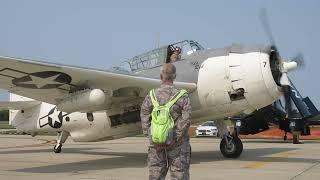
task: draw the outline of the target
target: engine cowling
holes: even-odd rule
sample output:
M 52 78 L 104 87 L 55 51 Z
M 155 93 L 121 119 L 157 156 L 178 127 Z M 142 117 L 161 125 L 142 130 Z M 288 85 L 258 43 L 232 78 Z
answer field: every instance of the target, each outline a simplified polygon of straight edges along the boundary
M 91 107 L 95 107 L 104 104 L 104 103 L 106 99 L 105 93 L 100 89 L 86 89 L 88 90 L 79 91 L 72 94 L 71 94 L 57 105 L 57 110 L 65 112 L 70 113 L 78 111 L 83 112 L 88 112 L 92 111 Z
M 239 113 L 250 113 L 256 110 L 271 104 L 280 97 L 281 93 L 275 81 L 271 71 L 269 53 L 262 51 L 255 52 L 231 52 L 227 55 L 209 58 L 203 62 L 199 71 L 198 82 L 198 95 L 202 107 L 209 110 L 208 113 L 212 113 L 219 114 L 223 117 Z

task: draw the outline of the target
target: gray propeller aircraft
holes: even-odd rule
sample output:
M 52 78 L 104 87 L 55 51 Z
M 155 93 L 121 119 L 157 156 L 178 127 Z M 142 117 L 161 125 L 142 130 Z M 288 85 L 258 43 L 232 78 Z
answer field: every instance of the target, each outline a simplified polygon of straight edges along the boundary
M 294 61 L 285 61 L 280 57 L 276 48 L 272 46 L 254 46 L 232 45 L 228 47 L 217 49 L 205 49 L 198 42 L 191 40 L 185 40 L 155 49 L 136 56 L 124 62 L 121 66 L 106 70 L 94 69 L 7 57 L 0 57 L 0 88 L 8 90 L 10 94 L 10 102 L 0 102 L 0 108 L 10 108 L 10 122 L 17 130 L 29 133 L 34 136 L 39 132 L 57 132 L 57 143 L 54 147 L 54 152 L 61 152 L 62 145 L 70 135 L 75 142 L 101 141 L 135 135 L 141 133 L 140 106 L 144 98 L 150 90 L 160 85 L 159 74 L 160 66 L 170 62 L 170 56 L 178 46 L 181 50 L 179 60 L 174 63 L 177 69 L 176 87 L 186 89 L 191 99 L 192 105 L 192 122 L 195 123 L 215 119 L 222 139 L 220 146 L 221 152 L 225 157 L 236 158 L 242 153 L 243 146 L 239 137 L 240 129 L 250 129 L 244 133 L 256 133 L 262 129 L 258 126 L 264 126 L 264 119 L 251 118 L 253 114 L 271 105 L 287 92 L 295 91 L 289 80 L 287 74 L 299 65 Z M 247 114 L 242 118 L 235 121 L 235 133 L 229 133 L 224 118 L 240 114 Z M 309 112 L 306 117 L 311 116 L 310 109 L 305 107 L 307 103 L 300 99 L 304 109 Z M 244 122 L 245 127 L 241 126 L 241 122 Z M 253 125 L 247 122 L 249 118 Z M 252 129 L 260 129 L 251 132 Z

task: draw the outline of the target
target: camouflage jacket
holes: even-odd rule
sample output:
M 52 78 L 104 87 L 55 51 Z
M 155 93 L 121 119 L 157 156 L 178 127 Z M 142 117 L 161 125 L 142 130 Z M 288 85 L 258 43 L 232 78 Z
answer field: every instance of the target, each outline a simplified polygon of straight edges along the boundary
M 171 111 L 170 111 L 175 123 L 174 128 L 174 132 L 176 136 L 176 140 L 184 140 L 189 139 L 188 131 L 191 123 L 191 111 L 192 111 L 191 107 L 190 100 L 187 94 L 185 94 L 185 95 L 178 99 L 176 103 L 171 107 Z M 151 99 L 149 95 L 149 93 L 145 98 L 141 107 L 141 120 L 143 133 L 145 136 L 149 136 L 149 129 L 151 125 L 151 113 L 153 109 L 153 107 Z M 167 103 L 179 90 L 173 87 L 175 86 L 171 85 L 166 85 L 162 84 L 161 87 L 155 90 L 156 97 L 160 105 L 163 105 Z

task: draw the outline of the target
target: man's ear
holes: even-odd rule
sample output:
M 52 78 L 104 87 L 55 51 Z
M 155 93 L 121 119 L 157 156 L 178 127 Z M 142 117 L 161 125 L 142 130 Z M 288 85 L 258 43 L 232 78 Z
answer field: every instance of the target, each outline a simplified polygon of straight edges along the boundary
M 160 76 L 160 80 L 163 80 L 163 77 L 161 73 Z

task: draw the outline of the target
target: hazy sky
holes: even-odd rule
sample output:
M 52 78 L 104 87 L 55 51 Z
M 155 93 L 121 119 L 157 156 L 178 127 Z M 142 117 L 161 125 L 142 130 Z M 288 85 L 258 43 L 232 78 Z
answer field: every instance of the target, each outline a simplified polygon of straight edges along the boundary
M 214 48 L 227 46 L 233 43 L 239 43 L 251 45 L 258 44 L 267 44 L 268 40 L 259 21 L 259 10 L 264 7 L 268 9 L 270 24 L 280 53 L 285 58 L 290 58 L 300 52 L 304 54 L 306 62 L 306 67 L 289 75 L 304 97 L 308 95 L 320 108 L 320 98 L 317 93 L 320 89 L 317 81 L 320 76 L 319 62 L 320 22 L 320 1 L 314 0 L 297 1 L 291 0 L 252 0 L 242 1 L 236 0 L 232 1 L 222 0 L 201 1 L 173 0 L 169 1 L 161 0 L 155 1 L 149 0 L 141 1 L 137 0 L 133 1 L 73 0 L 0 0 L 0 56 L 11 56 L 74 65 L 106 69 L 111 66 L 116 65 L 122 59 L 128 58 L 160 45 L 186 39 L 194 39 L 207 48 Z M 0 99 L 7 99 L 5 91 L 1 91 Z

